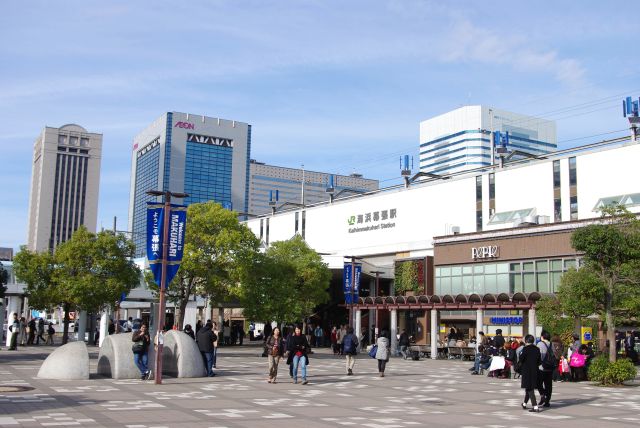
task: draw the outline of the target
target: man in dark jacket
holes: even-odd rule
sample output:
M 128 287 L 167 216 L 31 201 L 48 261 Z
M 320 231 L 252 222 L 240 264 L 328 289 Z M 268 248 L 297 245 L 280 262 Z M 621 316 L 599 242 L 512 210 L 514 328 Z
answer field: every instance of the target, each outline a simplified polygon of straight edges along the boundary
M 347 335 L 343 339 L 343 351 L 346 357 L 346 361 L 347 375 L 353 375 L 353 370 L 355 363 L 357 353 L 357 349 L 359 345 L 358 340 L 354 332 L 353 327 L 348 327 L 347 331 Z
M 493 340 L 493 344 L 496 349 L 499 350 L 503 348 L 505 343 L 505 339 L 502 335 L 502 330 L 497 328 L 496 333 L 496 334 Z
M 207 376 L 211 377 L 215 376 L 212 366 L 213 366 L 214 342 L 218 339 L 212 330 L 212 322 L 207 322 L 205 326 L 198 331 L 197 338 L 197 343 L 205 364 L 205 367 L 207 372 Z
M 405 329 L 403 329 L 401 334 L 400 335 L 398 343 L 400 355 L 401 354 L 406 361 L 407 358 L 407 351 L 409 344 L 409 337 Z

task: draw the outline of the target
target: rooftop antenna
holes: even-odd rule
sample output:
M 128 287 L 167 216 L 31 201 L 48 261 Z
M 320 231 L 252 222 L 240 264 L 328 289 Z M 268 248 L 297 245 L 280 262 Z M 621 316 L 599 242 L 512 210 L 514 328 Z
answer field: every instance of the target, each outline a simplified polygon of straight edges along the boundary
M 410 169 L 409 162 L 409 155 L 404 155 L 404 156 L 400 158 L 400 163 L 401 175 L 404 179 L 405 183 L 405 188 L 408 188 L 409 186 L 411 174 L 411 170 L 413 167 L 413 157 L 411 157 L 411 167 Z
M 636 143 L 638 140 L 638 124 L 640 124 L 640 99 L 633 101 L 631 97 L 627 97 L 623 102 L 623 116 L 628 118 L 629 122 L 631 126 L 631 135 L 632 143 Z
M 330 203 L 332 203 L 334 198 L 335 188 L 335 175 L 331 173 L 328 177 L 328 181 L 327 186 L 325 190 L 329 195 Z
M 269 203 L 268 203 L 271 208 L 272 212 L 272 215 L 275 215 L 276 211 L 276 206 L 279 199 L 279 190 L 270 190 L 269 193 Z

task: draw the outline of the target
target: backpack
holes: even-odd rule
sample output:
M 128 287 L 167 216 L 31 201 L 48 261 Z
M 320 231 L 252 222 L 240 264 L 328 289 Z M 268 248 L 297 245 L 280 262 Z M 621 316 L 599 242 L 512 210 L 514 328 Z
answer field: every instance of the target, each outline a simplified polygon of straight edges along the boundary
M 551 371 L 555 370 L 558 366 L 558 362 L 552 350 L 546 343 L 547 342 L 542 342 L 546 345 L 547 351 L 543 360 L 541 364 L 544 371 Z
M 355 337 L 351 334 L 349 334 L 343 338 L 343 352 L 347 354 L 355 354 L 356 352 L 356 346 L 354 342 Z

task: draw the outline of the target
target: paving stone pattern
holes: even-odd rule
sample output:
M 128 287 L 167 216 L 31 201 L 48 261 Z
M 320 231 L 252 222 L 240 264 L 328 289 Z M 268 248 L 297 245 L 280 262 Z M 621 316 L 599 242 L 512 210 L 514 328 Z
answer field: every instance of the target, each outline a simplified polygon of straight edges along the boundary
M 617 427 L 640 426 L 640 378 L 632 386 L 623 388 L 601 388 L 588 383 L 554 383 L 552 406 L 537 415 L 520 409 L 523 394 L 519 380 L 503 380 L 469 375 L 470 362 L 391 359 L 384 378 L 378 377 L 376 361 L 363 354 L 358 357 L 353 376 L 346 375 L 344 358 L 334 356 L 324 349 L 316 350 L 308 367 L 309 385 L 294 385 L 288 374 L 288 365 L 281 363 L 277 384 L 267 384 L 267 359 L 259 356 L 261 349 L 256 346 L 220 348 L 215 378 L 178 379 L 165 377 L 163 385 L 157 385 L 152 381 L 107 379 L 93 375 L 90 380 L 72 381 L 41 380 L 36 377 L 40 365 L 52 347 L 25 347 L 16 352 L 0 350 L 0 385 L 32 387 L 28 392 L 0 393 L 0 427 L 47 427 L 62 426 L 151 428 L 198 427 L 332 427 L 402 428 L 424 426 L 469 428 L 568 427 Z M 91 372 L 96 373 L 97 350 L 89 347 L 91 354 Z

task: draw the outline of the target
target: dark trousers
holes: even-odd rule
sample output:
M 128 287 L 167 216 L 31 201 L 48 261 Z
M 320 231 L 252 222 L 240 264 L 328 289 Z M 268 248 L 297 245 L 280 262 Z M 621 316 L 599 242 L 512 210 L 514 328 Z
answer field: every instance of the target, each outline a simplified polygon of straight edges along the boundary
M 212 370 L 213 362 L 213 352 L 205 352 L 201 351 L 201 353 L 207 374 L 209 377 L 213 376 L 213 368 Z
M 378 360 L 378 369 L 380 373 L 384 373 L 386 366 L 387 361 L 385 360 Z
M 551 397 L 552 393 L 553 383 L 553 371 L 542 371 L 538 370 L 538 390 L 541 396 L 544 396 L 545 402 L 550 402 Z
M 18 332 L 11 332 L 10 343 L 9 351 L 10 350 L 17 350 L 17 346 Z
M 533 407 L 537 405 L 537 403 L 535 395 L 535 390 L 533 389 L 529 390 L 525 390 L 525 395 L 523 403 L 527 404 L 530 398 Z

